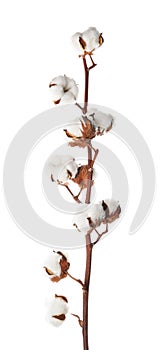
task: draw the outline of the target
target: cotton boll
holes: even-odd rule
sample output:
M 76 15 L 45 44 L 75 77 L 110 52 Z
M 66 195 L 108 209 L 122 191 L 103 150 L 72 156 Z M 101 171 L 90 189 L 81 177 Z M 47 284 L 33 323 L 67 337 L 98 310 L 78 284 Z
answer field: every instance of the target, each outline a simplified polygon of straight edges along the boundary
M 62 86 L 64 89 L 67 83 L 67 77 L 65 75 L 61 75 L 59 76 L 58 76 L 53 79 L 52 80 L 50 84 L 56 84 Z
M 53 252 L 48 258 L 45 262 L 45 266 L 51 271 L 49 272 L 54 272 L 52 273 L 58 276 L 60 276 L 61 272 L 61 268 L 59 262 L 60 264 L 61 256 L 62 255 L 60 255 L 55 252 L 55 253 Z
M 101 223 L 104 217 L 104 211 L 100 201 L 99 203 L 94 204 L 86 211 L 85 212 L 75 216 L 73 222 L 81 232 L 86 232 L 91 229 L 88 218 L 90 218 L 94 226 L 96 227 L 100 226 Z
M 85 31 L 83 33 L 83 39 L 87 44 L 87 51 L 89 51 L 89 52 L 95 49 L 99 46 L 99 40 L 100 34 L 96 28 L 95 27 L 91 27 L 89 28 Z
M 73 83 L 69 90 L 69 92 L 73 94 L 75 100 L 76 98 L 77 100 L 79 89 L 78 91 L 78 86 L 76 84 L 75 82 L 74 85 Z
M 68 171 L 68 169 L 71 173 L 71 178 L 72 176 L 72 170 L 74 174 L 73 173 L 73 177 L 75 173 L 76 172 L 78 167 L 73 157 L 69 155 L 59 155 L 55 156 L 54 155 L 54 159 L 50 158 L 49 168 L 50 170 L 54 181 L 59 181 L 63 183 L 67 182 L 70 177 Z
M 75 99 L 77 98 L 78 94 L 78 87 L 74 79 L 73 79 L 66 77 L 66 81 L 65 90 L 66 94 L 68 92 L 72 93 Z
M 87 219 L 88 215 L 89 214 L 85 212 L 74 216 L 73 221 L 73 225 L 76 226 L 76 227 L 79 231 L 84 232 L 86 233 L 90 228 L 89 223 Z
M 57 101 L 58 101 L 63 97 L 64 93 L 62 86 L 56 85 L 50 87 L 50 91 L 52 96 L 52 98 L 54 102 Z
M 48 322 L 57 327 L 58 327 L 63 324 L 64 320 L 60 320 L 54 317 L 54 316 L 65 315 L 67 314 L 68 310 L 68 304 L 63 299 L 59 297 L 55 297 L 52 302 L 48 302 L 47 309 L 48 309 L 47 316 L 46 318 Z
M 71 39 L 72 43 L 72 44 L 74 47 L 80 54 L 83 53 L 83 49 L 80 44 L 79 39 L 81 36 L 82 38 L 82 33 L 78 32 L 74 34 Z
M 67 172 L 68 171 L 73 175 L 70 177 L 74 178 L 77 172 L 78 168 L 78 166 L 75 161 L 71 160 L 73 161 L 70 161 L 67 165 L 66 170 L 67 168 Z
M 56 181 L 58 180 L 59 174 L 61 170 L 62 165 L 61 167 L 61 165 L 57 165 L 50 163 L 49 162 L 48 166 L 50 174 L 51 175 L 52 175 L 53 180 Z
M 119 202 L 113 199 L 105 199 L 104 201 L 106 205 L 107 203 L 107 205 L 109 209 L 109 214 L 111 214 L 115 213 L 115 212 L 117 209 L 119 205 Z
M 49 87 L 51 91 L 53 99 L 53 102 L 56 104 L 61 102 L 62 103 L 74 103 L 78 95 L 78 88 L 76 82 L 72 79 L 65 75 L 63 76 L 58 76 L 55 78 L 50 82 Z
M 111 114 L 106 114 L 100 111 L 96 111 L 98 112 L 95 112 L 93 119 L 94 117 L 94 123 L 96 127 L 100 128 L 101 132 L 103 130 L 107 131 L 112 125 L 114 120 Z
M 77 120 L 77 124 L 74 124 L 74 123 L 71 125 L 67 127 L 67 131 L 71 134 L 77 137 L 82 137 L 81 126 L 81 125 Z
M 61 99 L 61 103 L 64 104 L 76 102 L 74 101 L 76 100 L 75 97 L 72 92 L 68 91 L 65 93 L 64 94 Z
M 62 166 L 59 168 L 58 176 L 57 180 L 62 183 L 67 183 L 69 179 L 69 176 L 66 168 Z
M 96 204 L 94 204 L 90 209 L 88 212 L 88 217 L 90 217 L 95 225 L 97 226 L 100 225 L 102 218 L 103 214 L 103 210 L 102 206 L 98 203 Z
M 86 53 L 90 53 L 97 48 L 102 45 L 103 41 L 101 34 L 95 27 L 91 27 L 82 33 L 78 32 L 73 35 L 72 38 L 72 43 L 75 49 L 78 50 L 79 54 Z

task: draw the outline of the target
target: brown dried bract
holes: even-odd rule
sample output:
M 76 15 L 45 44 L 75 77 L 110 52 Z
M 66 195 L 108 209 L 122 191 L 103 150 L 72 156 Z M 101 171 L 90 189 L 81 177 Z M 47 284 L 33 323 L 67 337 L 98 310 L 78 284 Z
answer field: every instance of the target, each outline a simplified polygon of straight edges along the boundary
M 77 136 L 71 133 L 66 129 L 64 129 L 65 133 L 66 133 L 67 137 L 72 138 L 73 141 L 74 139 L 74 143 L 72 142 L 68 143 L 72 146 L 86 147 L 87 145 L 86 140 L 88 140 L 93 139 L 96 135 L 96 131 L 95 127 L 91 121 L 85 117 L 83 122 L 82 120 L 81 122 L 81 126 L 80 130 L 82 134 L 82 136 Z
M 57 319 L 59 319 L 57 320 L 64 321 L 66 318 L 65 314 L 60 314 L 62 315 L 55 315 L 51 317 Z
M 82 135 L 84 139 L 91 139 L 95 137 L 96 135 L 96 130 L 93 124 L 89 119 L 85 118 L 85 119 L 84 123 L 82 120 L 81 123 L 81 127 L 82 127 L 81 129 Z
M 84 165 L 79 167 L 76 175 L 75 178 L 72 179 L 73 182 L 77 184 L 82 188 L 87 188 L 88 182 L 89 181 L 88 176 L 89 171 L 93 172 L 93 168 L 92 170 L 91 166 L 87 165 Z M 94 183 L 94 180 L 89 180 L 91 181 L 91 185 L 95 184 Z
M 85 50 L 87 44 L 86 43 L 82 37 L 79 37 L 79 42 L 83 50 Z
M 100 47 L 104 42 L 104 39 L 102 35 L 102 32 L 99 37 L 99 43 Z
M 64 296 L 55 294 L 55 298 L 57 298 L 61 299 L 67 303 L 68 303 L 68 299 Z

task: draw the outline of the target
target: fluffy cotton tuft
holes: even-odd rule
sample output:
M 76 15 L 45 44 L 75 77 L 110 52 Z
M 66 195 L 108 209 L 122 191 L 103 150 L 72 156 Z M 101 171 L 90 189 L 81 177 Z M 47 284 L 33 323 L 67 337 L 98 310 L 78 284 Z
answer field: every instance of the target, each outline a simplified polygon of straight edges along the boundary
M 52 278 L 52 275 L 56 275 L 56 276 L 60 277 L 61 273 L 61 267 L 60 265 L 61 255 L 55 252 L 54 253 L 52 252 L 48 258 L 45 263 L 45 266 L 47 266 L 47 270 L 50 271 L 50 275 Z
M 72 37 L 72 43 L 74 47 L 79 53 L 83 53 L 85 52 L 90 53 L 103 44 L 104 41 L 101 33 L 94 27 L 89 27 L 87 30 L 81 33 L 79 32 L 75 33 Z
M 68 303 L 66 298 L 55 295 L 53 301 L 49 302 L 47 306 L 47 316 L 46 318 L 48 322 L 57 327 L 58 327 L 63 324 L 66 315 L 68 311 Z
M 78 94 L 78 88 L 76 82 L 72 79 L 65 75 L 63 76 L 59 76 L 53 79 L 52 80 L 49 85 L 50 90 L 52 95 L 53 102 L 56 104 L 63 103 L 71 103 L 76 101 Z
M 112 222 L 118 218 L 120 213 L 120 209 L 119 202 L 116 201 L 112 199 L 105 199 L 107 200 L 100 201 L 91 206 L 88 210 L 80 214 L 74 216 L 73 220 L 73 224 L 79 231 L 84 232 L 85 232 L 91 229 L 91 227 L 98 227 L 103 223 L 107 222 L 111 223 Z M 104 203 L 108 207 L 109 213 L 105 210 Z M 114 219 L 113 215 L 116 213 L 119 207 L 119 210 L 116 215 Z M 91 219 L 91 223 L 89 219 L 89 217 Z
M 95 226 L 96 227 L 100 226 L 104 216 L 104 211 L 102 207 L 101 203 L 97 203 L 90 207 L 89 210 L 78 215 L 75 215 L 74 219 L 73 220 L 73 225 L 74 223 L 81 232 L 82 230 L 82 232 L 90 229 L 90 226 L 88 218 L 91 218 L 93 223 Z
M 94 123 L 95 127 L 99 130 L 101 134 L 106 131 L 106 132 L 110 130 L 112 127 L 114 120 L 111 114 L 107 114 L 100 111 L 96 111 L 94 114 L 93 119 L 94 119 Z
M 107 206 L 108 206 L 109 210 L 109 214 L 111 215 L 115 213 L 119 205 L 119 202 L 113 199 L 105 199 L 104 201 Z
M 73 157 L 68 155 L 58 155 L 53 158 L 49 165 L 50 172 L 54 181 L 58 181 L 62 183 L 66 183 L 70 178 L 74 178 L 77 172 L 78 166 L 75 161 Z

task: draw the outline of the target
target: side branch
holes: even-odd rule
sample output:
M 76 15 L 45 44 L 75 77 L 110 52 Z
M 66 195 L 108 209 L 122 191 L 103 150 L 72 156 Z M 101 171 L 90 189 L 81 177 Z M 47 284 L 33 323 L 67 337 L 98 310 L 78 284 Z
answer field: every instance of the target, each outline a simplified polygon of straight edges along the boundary
M 67 275 L 72 279 L 78 283 L 84 288 L 84 286 L 83 282 L 79 279 L 77 279 L 71 275 L 71 274 L 67 272 Z

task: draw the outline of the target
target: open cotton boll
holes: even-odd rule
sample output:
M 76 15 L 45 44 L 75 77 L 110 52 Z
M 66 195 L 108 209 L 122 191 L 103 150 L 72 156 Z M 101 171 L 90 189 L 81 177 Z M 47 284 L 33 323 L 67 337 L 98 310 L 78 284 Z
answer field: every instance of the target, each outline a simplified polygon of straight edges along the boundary
M 59 86 L 62 86 L 62 88 L 66 88 L 65 87 L 67 84 L 67 79 L 66 75 L 60 75 L 52 79 L 52 82 L 51 80 L 50 85 L 55 84 Z
M 69 133 L 70 134 L 75 136 L 76 137 L 82 137 L 81 126 L 82 128 L 82 126 L 79 119 L 77 119 L 79 118 L 75 119 L 71 125 L 67 126 L 67 130 Z
M 52 94 L 53 101 L 55 104 L 64 103 L 74 103 L 78 95 L 78 88 L 76 82 L 72 79 L 65 75 L 63 76 L 58 76 L 53 79 L 52 80 L 49 85 L 50 90 Z
M 61 99 L 61 103 L 64 104 L 71 103 L 75 102 L 76 99 L 75 96 L 72 92 L 68 91 L 64 93 Z
M 94 50 L 103 44 L 103 40 L 104 41 L 101 33 L 94 27 L 89 27 L 88 29 L 81 33 L 79 32 L 75 33 L 72 37 L 72 43 L 74 47 L 79 53 L 80 54 L 84 53 L 87 54 L 91 54 L 93 50 Z
M 48 310 L 46 318 L 47 321 L 56 327 L 58 327 L 63 324 L 63 323 L 65 319 L 65 315 L 67 314 L 68 310 L 68 304 L 66 300 L 65 302 L 65 299 L 68 300 L 64 297 L 60 297 L 56 296 L 55 297 L 53 300 L 53 301 L 46 303 L 48 304 L 47 307 Z
M 73 221 L 73 226 L 75 226 L 79 231 L 84 232 L 86 233 L 90 228 L 89 221 L 87 219 L 88 215 L 89 214 L 85 212 L 74 216 Z
M 86 42 L 87 46 L 87 51 L 91 51 L 95 49 L 99 46 L 99 40 L 100 34 L 96 28 L 95 27 L 91 27 L 89 28 L 85 31 L 84 31 L 82 36 L 84 41 Z
M 76 33 L 71 37 L 71 41 L 73 46 L 79 53 L 83 53 L 84 50 L 83 49 L 81 45 L 80 46 L 79 38 L 82 37 L 82 33 L 78 32 Z
M 68 155 L 58 155 L 56 156 L 50 160 L 49 167 L 50 171 L 54 181 L 60 181 L 64 183 L 68 181 L 68 179 L 74 177 L 77 172 L 78 166 L 75 161 L 75 160 L 72 156 Z
M 115 212 L 119 206 L 119 202 L 113 199 L 105 199 L 104 201 L 106 205 L 107 205 L 109 209 L 109 213 L 110 215 L 115 213 Z
M 85 211 L 85 212 L 75 216 L 73 220 L 73 224 L 82 232 L 90 229 L 91 228 L 88 218 L 90 218 L 92 222 L 92 224 L 96 227 L 100 226 L 105 216 L 105 213 L 102 206 L 102 202 L 98 202 L 100 203 L 96 203 L 89 208 L 89 210 Z
M 45 262 L 45 266 L 46 266 L 48 271 L 50 272 L 50 276 L 54 275 L 59 276 L 61 275 L 61 267 L 60 265 L 61 255 L 60 255 L 55 252 L 53 254 L 53 251 Z
M 89 216 L 92 220 L 93 224 L 96 224 L 94 225 L 99 226 L 101 223 L 102 219 L 104 215 L 104 211 L 102 207 L 101 203 L 97 203 L 93 205 L 88 212 L 88 218 Z
M 78 167 L 78 165 L 74 162 L 76 161 L 71 161 L 73 162 L 69 162 L 67 165 L 66 170 L 70 172 L 71 179 L 72 178 L 74 178 L 77 173 Z
M 54 85 L 50 86 L 50 90 L 52 97 L 54 103 L 56 103 L 56 101 L 58 101 L 63 97 L 64 93 L 63 87 L 58 85 L 58 86 L 56 85 L 52 86 Z
M 100 131 L 108 131 L 112 126 L 113 125 L 114 119 L 111 114 L 106 114 L 100 111 L 96 111 L 93 118 L 94 118 L 94 123 L 96 127 L 100 129 Z
M 113 199 L 107 199 L 98 202 L 91 206 L 88 210 L 83 213 L 76 215 L 75 216 L 73 220 L 73 225 L 80 231 L 85 233 L 91 229 L 91 228 L 98 227 L 103 223 L 111 223 L 116 220 L 119 216 L 121 212 L 121 208 L 120 207 L 119 202 Z

